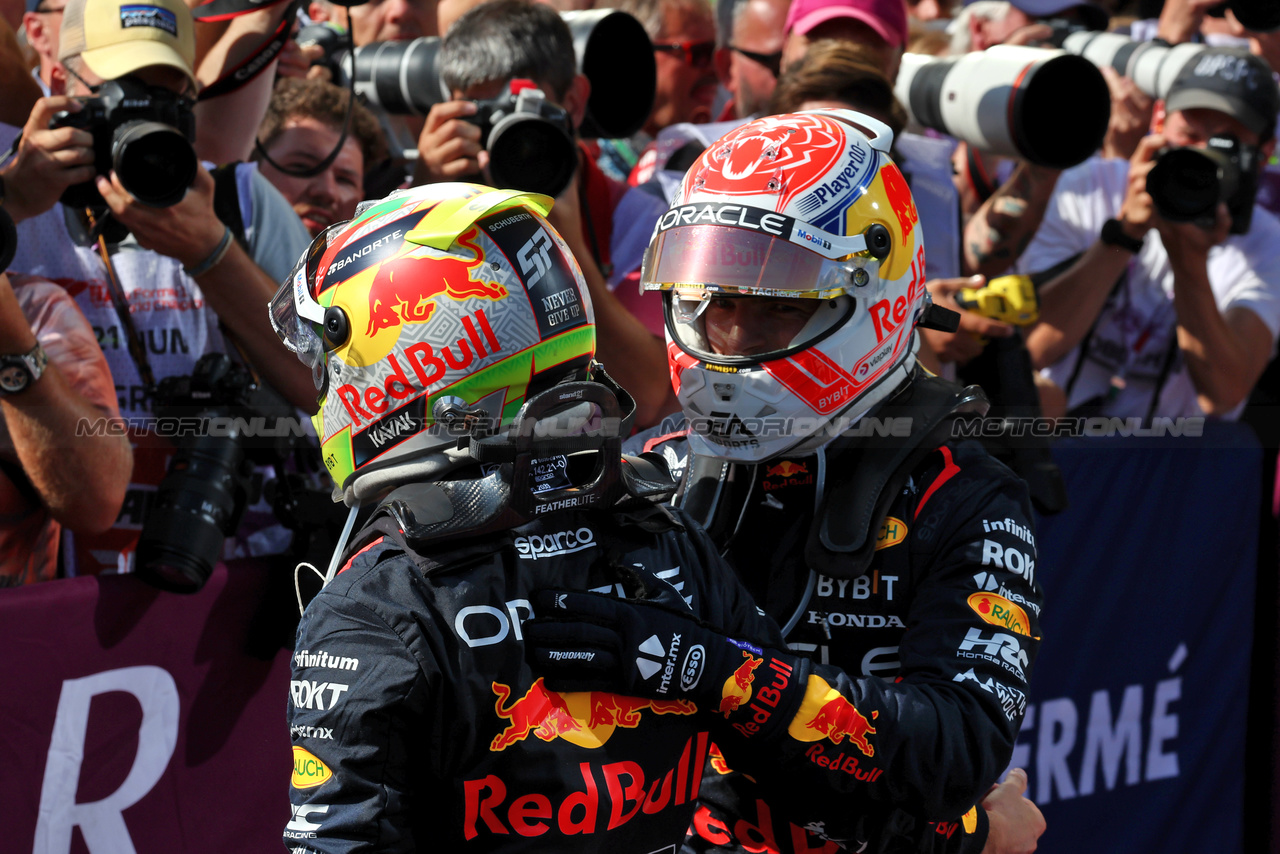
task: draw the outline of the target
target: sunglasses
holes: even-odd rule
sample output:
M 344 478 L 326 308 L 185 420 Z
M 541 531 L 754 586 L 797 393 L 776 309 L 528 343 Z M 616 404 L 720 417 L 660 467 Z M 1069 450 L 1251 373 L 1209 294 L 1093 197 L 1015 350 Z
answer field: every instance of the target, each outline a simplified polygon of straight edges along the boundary
M 752 60 L 766 68 L 777 78 L 780 74 L 780 69 L 782 58 L 782 50 L 769 54 L 763 54 L 738 47 L 733 45 L 729 45 L 730 49 Z
M 684 42 L 662 43 L 655 43 L 653 46 L 655 50 L 679 55 L 682 61 L 694 68 L 701 69 L 711 68 L 715 47 L 714 41 L 704 41 L 700 42 L 686 41 Z

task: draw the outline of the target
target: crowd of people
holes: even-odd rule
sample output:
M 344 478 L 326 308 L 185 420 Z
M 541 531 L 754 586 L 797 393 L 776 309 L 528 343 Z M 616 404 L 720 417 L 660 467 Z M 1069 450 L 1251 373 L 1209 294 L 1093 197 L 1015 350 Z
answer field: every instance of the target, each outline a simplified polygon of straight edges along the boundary
M 0 378 L 0 586 L 150 569 L 158 505 L 191 500 L 203 527 L 158 534 L 219 557 L 301 558 L 299 525 L 342 527 L 279 510 L 292 488 L 322 493 L 360 522 L 300 624 L 296 671 L 351 665 L 345 699 L 292 695 L 295 765 L 286 843 L 298 851 L 413 851 L 433 837 L 497 848 L 512 838 L 596 832 L 597 790 L 610 792 L 608 831 L 652 849 L 1030 852 L 1045 826 L 1010 758 L 1040 637 L 1033 511 L 1047 505 L 1004 444 L 953 443 L 946 428 L 1016 400 L 983 358 L 1004 344 L 1025 352 L 1032 409 L 1048 423 L 1083 417 L 1236 419 L 1270 396 L 1280 319 L 1279 22 L 1215 11 L 1203 0 L 978 0 L 960 5 L 931 0 L 372 0 L 360 4 L 157 0 L 33 0 L 0 11 L 0 226 Z M 1065 31 L 1109 30 L 1167 46 L 1199 44 L 1158 98 L 1109 67 L 1110 123 L 1095 156 L 1064 169 L 1001 155 L 914 123 L 923 110 L 894 91 L 905 53 L 955 57 L 1005 46 L 1052 47 Z M 587 138 L 593 84 L 562 13 L 609 6 L 634 16 L 652 43 L 653 107 L 627 138 Z M 573 162 L 554 198 L 492 181 L 501 118 L 529 103 Z M 1206 151 L 1226 192 L 1192 217 L 1150 187 L 1183 149 Z M 289 443 L 208 433 L 211 413 L 251 418 L 267 410 L 301 428 Z M 1036 292 L 1029 323 L 983 309 L 985 286 L 1018 275 Z M 380 45 L 425 38 L 430 63 L 374 60 Z M 394 107 L 380 83 L 415 89 L 404 69 L 424 74 L 414 109 Z M 468 617 L 487 608 L 507 631 L 481 641 Z M 858 429 L 909 415 L 908 432 Z M 562 433 L 565 400 L 589 413 Z M 639 714 L 656 725 L 633 738 Z

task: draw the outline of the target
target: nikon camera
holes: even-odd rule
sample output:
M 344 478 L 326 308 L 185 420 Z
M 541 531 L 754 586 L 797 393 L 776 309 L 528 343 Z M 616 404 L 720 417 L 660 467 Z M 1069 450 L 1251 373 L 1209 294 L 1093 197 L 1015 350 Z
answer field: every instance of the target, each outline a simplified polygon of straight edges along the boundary
M 54 114 L 50 128 L 71 127 L 87 130 L 93 135 L 96 173 L 105 176 L 114 170 L 127 190 L 140 201 L 154 207 L 168 207 L 180 201 L 196 176 L 198 163 L 193 146 L 195 135 L 194 102 L 161 87 L 148 86 L 136 78 L 128 76 L 103 83 L 96 96 L 83 100 L 83 109 L 74 113 L 64 111 Z M 105 203 L 92 180 L 68 188 L 60 200 L 65 204 L 75 207 L 105 207 Z

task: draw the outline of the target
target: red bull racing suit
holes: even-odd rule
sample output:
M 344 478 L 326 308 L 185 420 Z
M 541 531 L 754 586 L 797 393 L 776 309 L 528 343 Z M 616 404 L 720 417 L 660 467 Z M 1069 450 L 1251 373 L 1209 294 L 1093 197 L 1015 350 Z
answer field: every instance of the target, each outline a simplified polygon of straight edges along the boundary
M 761 607 L 784 627 L 788 649 L 813 661 L 811 680 L 823 679 L 831 688 L 820 707 L 806 702 L 780 743 L 757 753 L 734 737 L 718 738 L 686 850 L 836 852 L 839 838 L 849 850 L 979 852 L 986 840 L 986 814 L 977 805 L 1007 766 L 1026 705 L 1027 680 L 1039 645 L 1041 598 L 1029 501 L 1024 483 L 975 443 L 945 444 L 924 456 L 889 502 L 868 567 L 859 574 L 812 572 L 805 554 L 819 501 L 848 475 L 837 458 L 821 460 L 818 454 L 726 468 L 715 517 L 706 522 L 713 538 Z M 678 426 L 670 423 L 632 441 L 632 450 L 661 451 L 674 466 L 684 467 L 686 443 Z M 809 775 L 778 771 L 789 763 L 808 765 Z
M 623 595 L 626 573 L 643 572 L 675 591 L 697 615 L 743 635 L 781 641 L 776 628 L 757 609 L 699 528 L 684 529 L 681 515 L 641 501 L 632 511 L 558 511 L 515 529 L 414 551 L 396 529 L 367 530 L 353 539 L 354 558 L 308 606 L 297 631 L 289 710 L 294 759 L 290 817 L 283 838 L 292 851 L 334 854 L 439 850 L 676 851 L 692 821 L 711 742 L 691 703 L 641 700 L 603 692 L 555 693 L 531 672 L 522 650 L 521 623 L 532 615 L 533 591 L 553 586 Z

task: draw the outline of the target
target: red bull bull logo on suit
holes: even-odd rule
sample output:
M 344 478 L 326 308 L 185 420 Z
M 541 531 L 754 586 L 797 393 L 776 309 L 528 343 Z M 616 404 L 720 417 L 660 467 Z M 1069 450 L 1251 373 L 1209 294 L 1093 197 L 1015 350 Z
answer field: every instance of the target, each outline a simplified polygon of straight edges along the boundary
M 496 682 L 490 684 L 496 696 L 495 711 L 499 718 L 508 721 L 507 727 L 491 741 L 490 751 L 501 751 L 531 736 L 549 742 L 559 738 L 582 747 L 595 748 L 606 743 L 617 727 L 636 728 L 641 724 L 641 711 L 648 710 L 656 714 L 692 715 L 696 710 L 695 704 L 687 701 L 653 701 L 621 696 L 606 692 L 576 692 L 560 694 L 547 688 L 540 676 L 524 695 L 507 704 L 513 693 L 510 686 Z
M 870 737 L 877 732 L 870 722 L 878 716 L 877 711 L 872 711 L 870 720 L 865 716 L 847 699 L 818 676 L 810 676 L 806 694 L 799 711 L 788 728 L 788 733 L 798 741 L 811 742 L 826 739 L 835 744 L 839 744 L 847 738 L 864 755 L 869 758 L 875 757 L 875 749 Z

